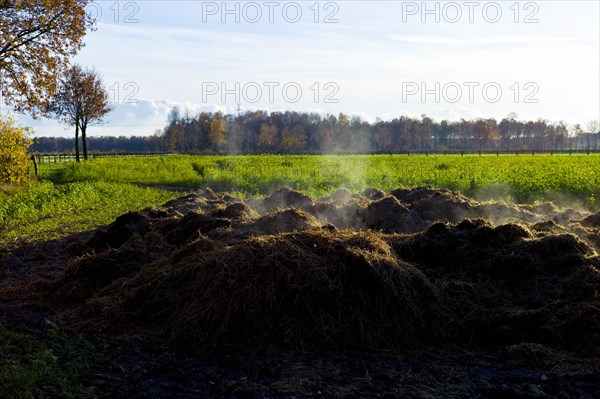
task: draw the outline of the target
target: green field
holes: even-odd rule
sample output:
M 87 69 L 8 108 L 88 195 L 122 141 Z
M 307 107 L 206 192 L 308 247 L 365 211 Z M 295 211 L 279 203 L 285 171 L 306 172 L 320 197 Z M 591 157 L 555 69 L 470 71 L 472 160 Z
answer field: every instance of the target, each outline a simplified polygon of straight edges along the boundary
M 40 165 L 40 177 L 37 182 L 8 194 L 0 194 L 0 240 L 5 243 L 21 238 L 54 238 L 64 234 L 94 228 L 107 223 L 125 211 L 159 204 L 181 195 L 204 187 L 231 192 L 239 196 L 264 195 L 281 186 L 287 186 L 315 197 L 324 196 L 342 187 L 355 192 L 371 186 L 386 191 L 396 188 L 428 185 L 437 188 L 448 188 L 480 200 L 498 200 L 523 203 L 550 200 L 561 206 L 584 207 L 594 211 L 600 204 L 600 155 L 500 155 L 429 155 L 276 156 L 174 156 L 97 158 L 84 163 L 47 163 Z

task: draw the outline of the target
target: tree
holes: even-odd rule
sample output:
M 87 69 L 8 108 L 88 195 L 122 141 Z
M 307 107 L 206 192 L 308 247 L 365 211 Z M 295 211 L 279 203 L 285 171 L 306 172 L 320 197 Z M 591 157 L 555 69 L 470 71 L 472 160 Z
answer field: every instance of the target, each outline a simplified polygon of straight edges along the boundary
M 265 150 L 273 150 L 275 146 L 275 142 L 277 133 L 277 125 L 264 123 L 260 126 L 258 140 L 258 148 Z
M 432 129 L 433 120 L 422 113 L 420 124 L 418 128 L 419 141 L 421 150 L 426 150 L 431 148 L 433 128 Z
M 282 138 L 281 142 L 282 148 L 288 152 L 297 152 L 301 151 L 304 147 L 306 143 L 306 134 L 303 128 L 298 125 L 296 125 L 290 129 L 286 127 L 282 133 Z
M 111 109 L 108 103 L 108 94 L 98 73 L 92 69 L 84 69 L 79 65 L 74 65 L 65 72 L 59 81 L 57 90 L 47 110 L 48 115 L 76 128 L 75 138 L 76 159 L 79 163 L 79 130 L 81 132 L 84 160 L 88 158 L 87 149 L 86 132 L 89 125 L 102 123 L 104 117 Z
M 183 141 L 182 137 L 183 135 L 182 126 L 178 123 L 176 124 L 172 124 L 168 126 L 165 130 L 164 136 L 164 140 L 167 148 L 169 152 L 176 152 L 181 150 L 182 145 Z
M 478 144 L 479 151 L 490 147 L 490 143 L 497 143 L 500 138 L 496 131 L 496 126 L 497 124 L 495 119 L 477 119 L 473 127 L 473 134 Z
M 393 143 L 390 134 L 389 130 L 386 125 L 381 119 L 377 118 L 377 122 L 373 125 L 374 131 L 375 136 L 376 134 L 378 146 L 378 150 L 382 151 L 381 150 L 389 152 L 391 151 Z
M 590 120 L 588 124 L 588 141 L 589 143 L 589 137 L 591 136 L 593 137 L 594 145 L 594 150 L 598 150 L 598 139 L 600 135 L 600 120 Z M 588 148 L 589 148 L 589 144 L 588 143 Z
M 46 108 L 56 88 L 56 78 L 68 67 L 69 61 L 84 45 L 82 41 L 88 27 L 93 27 L 94 22 L 84 10 L 89 0 L 0 0 L 0 78 L 2 95 L 6 104 L 12 106 L 16 112 L 31 112 L 35 118 Z
M 182 132 L 181 125 L 182 120 L 181 119 L 180 109 L 175 105 L 170 111 L 167 118 L 167 127 L 165 127 L 164 136 L 164 140 L 166 144 L 167 149 L 171 152 L 176 152 L 180 145 Z
M 30 164 L 30 156 L 28 153 L 28 149 L 32 142 L 28 137 L 29 132 L 27 128 L 24 128 L 17 124 L 12 118 L 8 117 L 7 120 L 0 119 L 0 183 L 19 184 L 25 181 L 27 177 Z
M 576 124 L 575 124 L 572 130 L 572 134 L 574 138 L 575 142 L 575 149 L 579 149 L 577 142 L 579 139 L 583 134 L 583 130 L 580 124 L 578 123 Z M 583 148 L 584 144 L 583 145 L 583 140 L 581 137 L 581 148 Z
M 351 142 L 350 131 L 351 125 L 350 118 L 347 114 L 339 113 L 337 120 L 337 129 L 336 134 L 334 138 L 335 143 L 342 148 L 346 149 L 350 146 Z
M 226 142 L 225 135 L 227 128 L 227 122 L 223 118 L 222 112 L 217 112 L 210 125 L 210 130 L 208 134 L 209 140 L 211 144 L 214 148 L 218 150 L 222 149 Z

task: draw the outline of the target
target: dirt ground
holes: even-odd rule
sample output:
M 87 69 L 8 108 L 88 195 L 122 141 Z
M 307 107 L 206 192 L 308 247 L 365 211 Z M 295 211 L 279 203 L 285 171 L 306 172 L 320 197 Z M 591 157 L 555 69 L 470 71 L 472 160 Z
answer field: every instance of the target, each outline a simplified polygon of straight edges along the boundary
M 170 397 L 190 398 L 391 397 L 444 398 L 600 398 L 600 215 L 572 209 L 560 209 L 549 203 L 520 206 L 502 203 L 480 203 L 452 192 L 425 187 L 384 192 L 372 189 L 356 194 L 342 190 L 318 200 L 284 188 L 265 198 L 241 199 L 207 190 L 175 200 L 156 208 L 125 214 L 101 229 L 49 242 L 22 245 L 0 253 L 0 316 L 17 328 L 32 334 L 41 334 L 44 320 L 50 319 L 70 334 L 87 337 L 98 353 L 82 382 L 100 397 L 141 398 Z

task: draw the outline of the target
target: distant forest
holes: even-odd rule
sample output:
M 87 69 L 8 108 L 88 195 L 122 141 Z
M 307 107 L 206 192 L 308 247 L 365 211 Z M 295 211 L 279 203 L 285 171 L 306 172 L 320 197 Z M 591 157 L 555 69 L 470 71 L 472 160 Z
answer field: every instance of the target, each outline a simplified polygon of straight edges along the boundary
M 492 118 L 488 119 L 461 120 L 456 122 L 444 120 L 437 122 L 424 115 L 419 118 L 401 117 L 386 121 L 378 120 L 372 123 L 342 113 L 337 116 L 313 113 L 252 111 L 237 115 L 224 115 L 220 112 L 192 115 L 174 108 L 169 115 L 166 127 L 149 137 L 88 137 L 88 147 L 91 152 L 162 153 L 274 153 L 283 154 L 314 153 L 318 154 L 341 153 L 395 153 L 413 151 L 449 152 L 454 151 L 476 152 L 481 151 L 513 151 L 517 150 L 554 151 L 571 149 L 580 150 L 599 150 L 600 136 L 597 122 L 589 124 L 586 128 L 576 125 L 569 130 L 564 122 L 553 123 L 545 120 L 529 121 L 520 121 L 510 116 L 499 121 Z M 49 153 L 72 152 L 74 145 L 72 138 L 40 137 L 30 149 L 34 152 Z

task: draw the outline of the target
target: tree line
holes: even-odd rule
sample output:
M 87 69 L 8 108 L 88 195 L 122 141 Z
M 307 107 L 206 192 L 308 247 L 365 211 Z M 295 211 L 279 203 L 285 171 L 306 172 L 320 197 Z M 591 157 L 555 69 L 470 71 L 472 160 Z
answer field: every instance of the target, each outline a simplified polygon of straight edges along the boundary
M 194 115 L 189 112 L 173 108 L 170 113 L 165 128 L 148 137 L 88 137 L 89 146 L 92 151 L 195 153 L 271 153 L 288 154 L 311 153 L 394 153 L 410 151 L 462 151 L 466 152 L 532 150 L 538 151 L 579 150 L 598 150 L 600 145 L 600 135 L 597 122 L 591 122 L 584 128 L 577 124 L 569 128 L 564 122 L 550 122 L 546 120 L 520 121 L 512 114 L 499 121 L 493 118 L 452 121 L 443 120 L 438 122 L 425 115 L 416 118 L 404 116 L 385 121 L 379 119 L 371 123 L 360 118 L 342 113 L 336 115 L 288 111 L 282 112 L 250 111 L 236 115 L 204 112 Z M 57 152 L 70 151 L 73 147 L 72 139 L 42 137 L 31 147 L 34 152 Z

